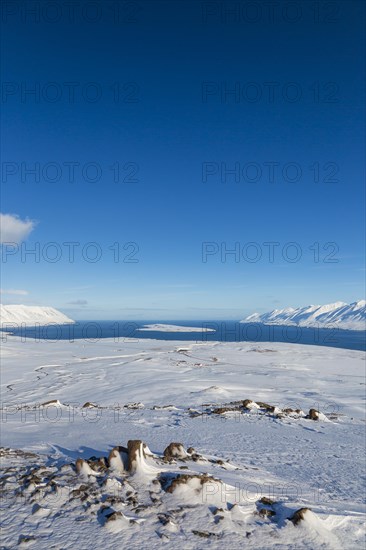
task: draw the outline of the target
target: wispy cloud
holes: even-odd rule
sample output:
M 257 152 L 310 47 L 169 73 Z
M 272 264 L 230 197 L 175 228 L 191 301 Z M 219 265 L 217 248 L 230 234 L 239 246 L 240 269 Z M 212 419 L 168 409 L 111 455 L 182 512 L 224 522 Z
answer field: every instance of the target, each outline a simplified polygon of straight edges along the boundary
M 0 244 L 9 243 L 19 243 L 26 239 L 33 230 L 37 222 L 30 220 L 21 220 L 17 215 L 11 214 L 4 214 L 0 213 Z
M 86 306 L 88 303 L 88 301 L 83 299 L 79 299 L 77 300 L 76 300 L 68 302 L 66 303 L 69 305 Z
M 12 295 L 25 296 L 29 294 L 28 291 L 21 289 L 0 289 L 0 294 L 3 295 Z

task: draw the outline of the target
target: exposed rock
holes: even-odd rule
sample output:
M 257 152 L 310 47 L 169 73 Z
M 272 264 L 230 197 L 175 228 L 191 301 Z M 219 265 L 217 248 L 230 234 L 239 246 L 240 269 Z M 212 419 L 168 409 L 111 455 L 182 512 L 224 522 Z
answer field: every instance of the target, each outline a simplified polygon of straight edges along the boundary
M 271 517 L 275 515 L 275 513 L 274 511 L 267 508 L 261 508 L 258 513 L 259 513 L 260 516 L 265 517 Z
M 87 463 L 94 472 L 102 472 L 106 470 L 108 466 L 105 458 L 103 457 L 98 458 L 94 456 L 86 460 Z
M 264 402 L 256 401 L 257 405 L 261 408 L 264 409 L 269 412 L 274 412 L 275 408 L 275 407 Z
M 71 491 L 71 494 L 72 498 L 78 498 L 82 501 L 86 500 L 86 499 L 88 496 L 88 489 L 87 485 L 83 485 L 83 484 L 79 486 L 81 487 L 75 489 Z
M 75 465 L 76 471 L 79 475 L 90 476 L 88 475 L 92 475 L 94 476 L 99 474 L 96 471 L 92 469 L 88 463 L 88 462 L 83 459 L 79 458 L 76 462 Z
M 144 404 L 140 402 L 134 402 L 132 403 L 128 403 L 123 406 L 123 408 L 132 409 L 142 409 L 144 408 Z
M 165 488 L 165 492 L 172 493 L 176 490 L 176 488 L 183 484 L 186 484 L 193 480 L 199 480 L 201 487 L 205 483 L 209 483 L 214 481 L 216 482 L 220 481 L 206 474 L 178 474 L 171 482 L 169 486 Z M 163 477 L 163 483 L 166 481 Z
M 201 460 L 206 460 L 204 459 L 203 459 L 202 455 L 201 455 L 197 453 L 193 453 L 191 456 L 192 461 L 197 462 Z
M 143 446 L 143 442 L 140 440 L 128 440 L 128 471 L 133 473 L 137 470 L 138 465 L 146 456 L 144 452 Z
M 249 405 L 253 404 L 253 401 L 249 399 L 245 399 L 244 401 L 243 399 L 242 405 L 244 408 L 248 408 L 249 406 Z
M 106 522 L 115 521 L 118 519 L 123 517 L 123 516 L 122 512 L 116 511 L 110 513 L 106 515 L 105 514 Z
M 307 417 L 312 420 L 318 420 L 319 418 L 319 413 L 316 409 L 312 408 L 309 411 L 308 415 Z
M 187 454 L 182 443 L 177 442 L 173 442 L 169 444 L 169 445 L 164 451 L 164 458 L 168 460 L 176 458 L 181 459 L 187 458 Z
M 215 414 L 222 414 L 228 412 L 232 412 L 236 410 L 231 407 L 227 407 L 229 406 L 225 407 L 220 407 L 213 409 L 212 413 Z
M 81 407 L 84 408 L 98 408 L 98 405 L 95 404 L 91 402 L 87 402 Z
M 267 497 L 263 497 L 258 501 L 262 504 L 269 506 L 273 505 L 276 502 L 271 499 Z
M 55 400 L 53 400 L 47 401 L 41 404 L 42 407 L 54 405 L 58 405 L 57 406 L 61 405 L 60 401 L 57 399 Z
M 78 460 L 77 458 L 75 465 L 77 473 L 80 473 L 82 471 L 84 464 L 84 460 L 80 458 Z
M 295 512 L 291 518 L 289 518 L 291 522 L 295 525 L 298 525 L 304 518 L 305 514 L 311 509 L 305 507 L 303 508 L 301 508 Z
M 188 531 L 196 526 L 198 537 L 211 538 L 208 543 L 215 537 L 221 538 L 222 534 L 210 533 L 210 527 L 215 531 L 230 517 L 227 513 L 230 509 L 227 502 L 224 507 L 215 497 L 214 501 L 219 508 L 209 506 L 204 498 L 205 489 L 215 494 L 223 482 L 213 476 L 212 468 L 218 469 L 218 465 L 226 465 L 226 461 L 201 456 L 190 446 L 188 455 L 181 442 L 172 442 L 164 451 L 164 457 L 178 458 L 183 452 L 185 457 L 184 467 L 189 464 L 190 471 L 178 472 L 181 462 L 169 467 L 168 463 L 162 464 L 161 454 L 149 455 L 149 448 L 140 440 L 130 440 L 126 447 L 116 446 L 104 457 L 84 455 L 80 453 L 80 457 L 72 463 L 63 464 L 63 460 L 47 461 L 43 457 L 37 457 L 37 465 L 32 461 L 19 471 L 16 477 L 12 476 L 10 467 L 6 469 L 6 480 L 11 475 L 14 479 L 14 483 L 19 494 L 24 490 L 17 483 L 22 476 L 22 486 L 31 480 L 34 487 L 40 481 L 37 494 L 24 491 L 28 503 L 33 526 L 51 514 L 56 518 L 71 510 L 76 512 L 75 522 L 88 522 L 94 520 L 111 533 L 117 533 L 125 529 L 132 529 L 134 524 L 143 524 L 147 517 L 158 516 L 161 524 L 159 528 L 163 531 L 180 533 L 180 520 L 191 513 L 190 509 L 205 503 L 207 513 L 203 519 L 212 512 L 208 523 L 194 522 Z M 46 487 L 47 481 L 54 484 L 58 493 L 51 497 L 62 497 L 61 506 L 55 511 L 44 507 L 42 498 L 51 494 L 50 488 Z M 209 470 L 203 474 L 195 467 L 195 460 L 200 461 L 200 466 L 205 462 Z M 40 534 L 24 530 L 25 535 L 36 534 L 38 541 Z M 200 548 L 204 542 L 195 541 Z M 68 502 L 64 503 L 67 489 Z M 171 504 L 176 505 L 176 509 L 170 509 Z M 23 531 L 19 529 L 15 538 Z M 172 497 L 176 492 L 178 499 Z M 243 518 L 240 511 L 238 517 Z
M 217 534 L 212 532 L 204 531 L 192 530 L 192 532 L 193 534 L 202 538 L 208 538 L 213 537 L 218 538 L 221 536 Z
M 37 485 L 38 485 L 41 483 L 42 479 L 37 475 L 32 474 L 32 475 L 26 477 L 25 480 L 25 481 L 28 486 L 32 484 Z

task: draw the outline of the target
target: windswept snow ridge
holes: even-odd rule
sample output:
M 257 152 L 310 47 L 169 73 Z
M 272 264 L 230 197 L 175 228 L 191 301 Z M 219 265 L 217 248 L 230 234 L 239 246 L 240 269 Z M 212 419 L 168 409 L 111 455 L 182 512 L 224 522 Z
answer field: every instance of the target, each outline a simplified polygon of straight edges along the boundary
M 338 302 L 321 306 L 317 305 L 295 308 L 290 307 L 280 310 L 275 310 L 263 314 L 255 313 L 249 316 L 242 321 L 244 323 L 252 323 L 254 322 L 266 324 L 277 325 L 312 327 L 327 328 L 336 327 L 347 330 L 366 330 L 366 300 L 361 300 L 348 305 L 343 302 Z
M 45 325 L 49 323 L 64 324 L 70 324 L 75 322 L 59 311 L 51 307 L 28 306 L 22 305 L 0 305 L 0 314 L 1 328 L 6 328 L 7 325 L 24 323 L 30 326 L 37 324 Z

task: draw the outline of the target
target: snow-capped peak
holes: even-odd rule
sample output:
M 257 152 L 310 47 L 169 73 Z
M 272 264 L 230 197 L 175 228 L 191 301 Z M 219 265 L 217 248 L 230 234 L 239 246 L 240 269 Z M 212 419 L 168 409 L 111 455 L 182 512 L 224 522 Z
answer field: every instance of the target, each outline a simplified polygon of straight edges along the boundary
M 366 300 L 361 300 L 348 305 L 341 301 L 324 305 L 313 305 L 296 308 L 287 308 L 280 310 L 275 310 L 262 314 L 255 313 L 245 318 L 242 322 L 246 323 L 253 322 L 276 325 L 292 325 L 312 327 L 313 326 L 326 328 L 335 327 L 352 330 L 365 330 L 366 326 Z
M 0 319 L 2 328 L 6 328 L 6 325 L 24 323 L 29 326 L 32 326 L 36 324 L 45 325 L 49 323 L 62 324 L 69 324 L 74 322 L 61 312 L 51 307 L 32 306 L 20 305 L 4 305 L 0 304 Z

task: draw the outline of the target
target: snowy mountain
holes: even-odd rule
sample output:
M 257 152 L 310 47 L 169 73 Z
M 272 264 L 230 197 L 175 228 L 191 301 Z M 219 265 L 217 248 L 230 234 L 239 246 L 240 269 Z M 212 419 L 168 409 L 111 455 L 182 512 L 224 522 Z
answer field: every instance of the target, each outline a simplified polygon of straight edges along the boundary
M 366 300 L 362 300 L 349 304 L 342 302 L 338 302 L 321 306 L 317 305 L 313 305 L 296 308 L 291 307 L 280 310 L 275 310 L 263 314 L 255 313 L 240 321 L 244 323 L 251 323 L 255 322 L 259 323 L 275 325 L 285 325 L 289 326 L 294 325 L 306 327 L 320 327 L 329 328 L 335 326 L 339 328 L 351 330 L 365 330 L 366 326 Z
M 28 306 L 22 305 L 0 305 L 0 315 L 1 327 L 7 328 L 4 326 L 11 323 L 19 324 L 24 323 L 30 326 L 37 324 L 44 325 L 49 323 L 64 324 L 74 323 L 74 321 L 70 319 L 59 311 L 51 307 Z

